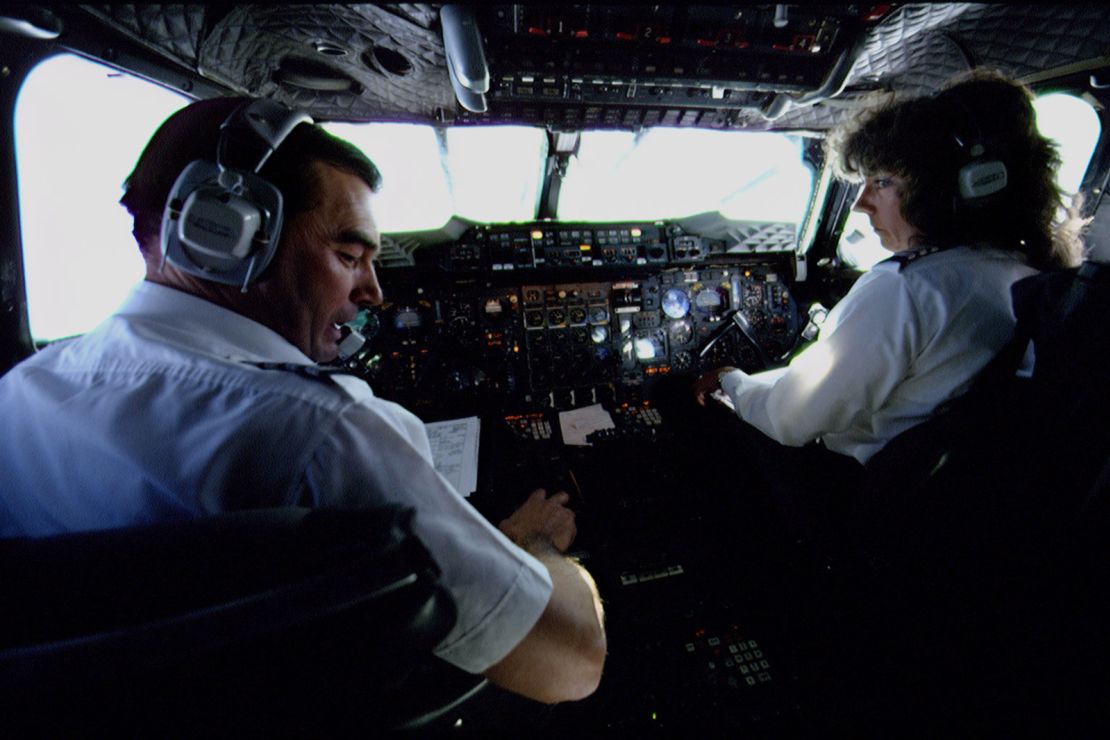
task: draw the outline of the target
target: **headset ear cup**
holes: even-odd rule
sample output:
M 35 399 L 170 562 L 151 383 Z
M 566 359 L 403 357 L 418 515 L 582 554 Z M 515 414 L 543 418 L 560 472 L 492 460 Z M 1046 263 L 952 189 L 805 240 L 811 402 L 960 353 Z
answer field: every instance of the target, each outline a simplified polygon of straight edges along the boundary
M 1008 185 L 1008 174 L 1006 166 L 1000 160 L 981 160 L 977 159 L 961 168 L 958 174 L 958 183 L 960 198 L 966 202 L 971 202 L 988 197 L 1003 190 Z
M 210 281 L 246 287 L 268 266 L 276 252 L 282 225 L 282 195 L 273 185 L 254 175 L 242 174 L 239 192 L 228 190 L 219 183 L 221 172 L 218 166 L 210 162 L 194 161 L 182 172 L 171 191 L 163 215 L 161 235 L 164 258 L 178 269 Z
M 275 186 L 255 174 L 288 135 L 301 123 L 313 123 L 304 111 L 293 110 L 273 101 L 258 98 L 237 108 L 222 125 L 214 162 L 196 161 L 189 164 L 176 180 L 163 211 L 161 235 L 163 259 L 183 271 L 214 282 L 240 286 L 244 290 L 260 276 L 273 259 L 280 239 L 283 216 L 283 197 Z

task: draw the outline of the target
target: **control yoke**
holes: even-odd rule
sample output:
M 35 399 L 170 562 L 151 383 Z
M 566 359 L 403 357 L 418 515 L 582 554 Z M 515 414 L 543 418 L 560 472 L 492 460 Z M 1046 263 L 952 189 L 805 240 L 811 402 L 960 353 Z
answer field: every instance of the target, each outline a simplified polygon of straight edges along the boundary
M 778 362 L 769 358 L 756 339 L 751 324 L 741 309 L 734 309 L 724 315 L 720 326 L 711 333 L 698 353 L 698 357 L 703 358 L 731 329 L 737 329 L 753 349 L 760 363 L 759 370 L 769 369 Z

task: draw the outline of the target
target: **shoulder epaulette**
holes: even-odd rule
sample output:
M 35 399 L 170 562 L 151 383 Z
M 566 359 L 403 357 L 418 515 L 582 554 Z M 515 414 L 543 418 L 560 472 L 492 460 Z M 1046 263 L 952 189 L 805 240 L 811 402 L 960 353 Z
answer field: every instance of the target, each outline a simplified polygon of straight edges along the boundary
M 924 257 L 934 254 L 943 250 L 945 248 L 938 246 L 927 246 L 912 250 L 908 250 L 896 253 L 882 262 L 890 262 L 898 264 L 899 272 L 908 265 Z
M 341 367 L 333 367 L 318 365 L 310 365 L 295 363 L 267 362 L 245 362 L 243 363 L 264 370 L 274 370 L 293 373 L 306 378 L 326 382 L 336 375 L 351 375 L 357 377 L 353 372 Z

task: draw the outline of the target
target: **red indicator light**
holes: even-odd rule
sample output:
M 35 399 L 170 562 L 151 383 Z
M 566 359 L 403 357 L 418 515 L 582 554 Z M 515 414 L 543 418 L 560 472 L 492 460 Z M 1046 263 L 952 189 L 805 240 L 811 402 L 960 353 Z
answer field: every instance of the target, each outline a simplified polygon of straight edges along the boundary
M 863 18 L 864 22 L 871 22 L 879 20 L 888 13 L 892 6 L 888 4 L 881 4 L 879 5 L 873 6 Z

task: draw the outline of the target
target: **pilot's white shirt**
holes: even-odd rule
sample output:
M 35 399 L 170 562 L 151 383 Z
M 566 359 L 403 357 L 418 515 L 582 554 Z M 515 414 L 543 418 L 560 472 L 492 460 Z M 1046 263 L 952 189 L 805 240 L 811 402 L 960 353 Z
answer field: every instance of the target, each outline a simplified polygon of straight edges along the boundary
M 348 375 L 319 381 L 286 371 L 260 369 L 246 362 L 314 363 L 286 340 L 263 325 L 184 292 L 143 281 L 116 314 L 86 336 L 47 347 L 0 379 L 0 536 L 39 535 L 178 519 L 259 506 L 357 507 L 393 502 L 416 508 L 413 527 L 442 570 L 442 580 L 458 606 L 458 621 L 435 652 L 466 671 L 481 672 L 505 656 L 532 628 L 549 601 L 552 585 L 546 568 L 492 527 L 434 468 L 423 422 L 399 405 L 374 396 L 368 385 Z
M 829 450 L 852 456 L 863 464 L 898 434 L 928 419 L 937 406 L 967 391 L 974 378 L 1012 337 L 1016 322 L 1011 305 L 1010 285 L 1035 272 L 1018 254 L 999 250 L 958 247 L 922 256 L 903 266 L 893 260 L 879 263 L 858 279 L 846 296 L 829 313 L 816 341 L 785 367 L 759 373 L 729 372 L 720 377 L 721 388 L 740 417 L 783 445 L 798 446 L 820 439 Z

